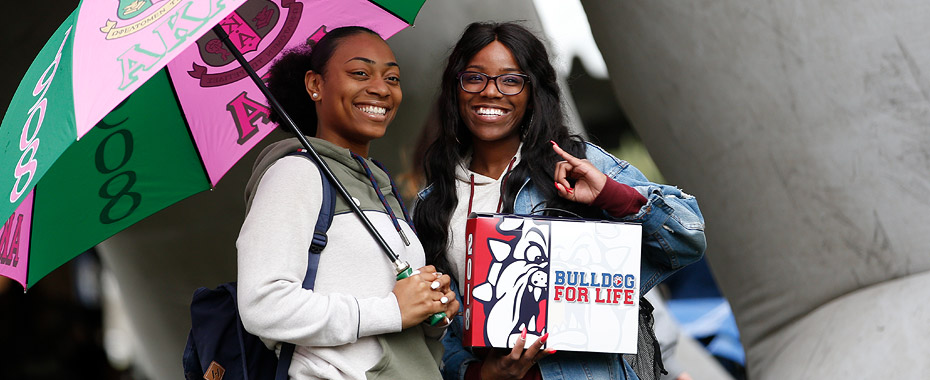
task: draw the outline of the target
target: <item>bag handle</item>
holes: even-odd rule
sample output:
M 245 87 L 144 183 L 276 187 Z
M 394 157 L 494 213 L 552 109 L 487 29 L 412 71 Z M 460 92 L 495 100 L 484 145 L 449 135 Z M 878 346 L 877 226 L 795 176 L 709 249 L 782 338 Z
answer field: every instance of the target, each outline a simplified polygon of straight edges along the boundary
M 533 207 L 530 211 L 529 215 L 533 215 L 537 213 L 540 213 L 548 211 L 555 211 L 570 215 L 580 219 L 582 219 L 581 216 L 573 212 L 563 209 L 557 208 L 553 208 L 545 207 L 539 208 L 539 206 L 544 206 L 544 202 L 540 202 Z

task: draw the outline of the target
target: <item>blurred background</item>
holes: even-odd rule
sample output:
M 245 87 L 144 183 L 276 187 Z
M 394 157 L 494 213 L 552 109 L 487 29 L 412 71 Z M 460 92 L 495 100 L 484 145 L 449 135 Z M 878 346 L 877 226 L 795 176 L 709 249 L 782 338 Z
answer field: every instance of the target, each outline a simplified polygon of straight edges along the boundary
M 930 348 L 930 310 L 921 302 L 930 287 L 926 216 L 930 208 L 930 80 L 924 75 L 930 61 L 930 35 L 925 25 L 930 5 L 908 0 L 873 2 L 726 0 L 581 1 L 571 0 L 427 0 L 413 27 L 389 39 L 404 75 L 404 102 L 386 137 L 373 145 L 372 155 L 386 163 L 410 199 L 421 185 L 413 167 L 418 133 L 427 120 L 447 52 L 468 22 L 519 20 L 546 39 L 561 78 L 572 129 L 640 168 L 653 181 L 675 184 L 698 198 L 707 223 L 708 249 L 705 260 L 677 274 L 660 288 L 668 319 L 656 331 L 673 352 L 677 368 L 696 379 L 923 378 L 930 369 L 926 354 Z M 235 280 L 235 240 L 243 213 L 241 192 L 258 146 L 212 190 L 186 199 L 121 233 L 55 271 L 24 294 L 17 284 L 0 277 L 0 379 L 92 378 L 97 379 L 181 379 L 180 359 L 189 326 L 189 301 L 194 288 Z M 5 76 L 0 79 L 0 105 L 6 106 L 27 67 L 51 33 L 77 5 L 77 0 L 44 1 L 38 13 L 33 3 L 11 1 L 0 38 Z M 284 136 L 271 134 L 268 143 Z

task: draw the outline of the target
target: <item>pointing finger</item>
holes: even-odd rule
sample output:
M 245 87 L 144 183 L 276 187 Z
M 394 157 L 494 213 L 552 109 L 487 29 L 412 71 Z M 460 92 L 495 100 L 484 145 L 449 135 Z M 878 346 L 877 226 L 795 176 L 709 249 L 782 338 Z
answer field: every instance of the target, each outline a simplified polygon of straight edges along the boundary
M 550 141 L 554 151 L 572 166 L 576 166 L 580 165 L 583 161 L 575 157 L 562 149 L 558 144 L 551 140 Z

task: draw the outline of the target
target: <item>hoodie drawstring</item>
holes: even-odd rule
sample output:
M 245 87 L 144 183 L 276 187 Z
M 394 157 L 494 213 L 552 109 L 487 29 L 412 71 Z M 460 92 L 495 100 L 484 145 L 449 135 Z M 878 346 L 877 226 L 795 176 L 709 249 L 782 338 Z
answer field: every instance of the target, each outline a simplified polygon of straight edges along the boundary
M 372 159 L 372 163 L 373 162 L 383 171 L 387 174 L 391 185 L 392 191 L 401 208 L 403 214 L 407 223 L 411 229 L 416 235 L 416 230 L 412 220 L 401 196 L 399 196 L 398 190 L 393 178 L 383 164 L 376 160 Z
M 466 216 L 468 218 L 471 214 L 475 188 L 474 175 L 475 174 L 470 174 L 470 194 L 468 206 L 468 210 Z
M 509 176 L 513 166 L 516 160 L 516 157 L 513 157 L 510 162 L 508 166 L 507 170 L 502 180 L 501 184 L 499 200 L 496 213 L 500 213 L 502 205 L 503 199 L 503 193 L 505 189 L 506 181 Z
M 402 230 L 397 221 L 397 218 L 380 189 L 378 184 L 364 158 L 355 153 L 351 153 L 352 157 L 360 163 L 364 169 L 378 197 L 388 213 L 392 222 L 396 230 L 404 242 L 406 246 L 410 246 L 410 242 Z M 408 213 L 402 201 L 398 195 L 398 191 L 393 180 L 388 173 L 392 190 L 401 207 L 407 223 L 413 230 L 412 220 L 409 218 Z M 373 160 L 378 167 L 387 172 L 381 164 Z
M 510 174 L 514 164 L 516 160 L 516 157 L 513 157 L 508 165 L 507 170 L 504 175 L 501 184 L 500 192 L 499 197 L 499 201 L 497 206 L 496 213 L 500 213 L 502 205 L 503 199 L 503 193 L 506 185 L 506 181 Z M 468 207 L 468 211 L 466 215 L 471 215 L 474 196 L 475 188 L 474 174 L 470 174 L 470 193 Z

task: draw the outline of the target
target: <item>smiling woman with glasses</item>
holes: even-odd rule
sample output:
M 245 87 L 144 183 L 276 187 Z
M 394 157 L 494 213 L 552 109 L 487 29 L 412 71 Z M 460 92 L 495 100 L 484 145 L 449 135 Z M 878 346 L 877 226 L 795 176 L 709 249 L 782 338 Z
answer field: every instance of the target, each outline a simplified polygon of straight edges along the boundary
M 489 81 L 494 81 L 498 91 L 504 95 L 516 95 L 522 92 L 529 77 L 524 74 L 503 74 L 492 77 L 484 73 L 472 71 L 464 71 L 459 74 L 459 79 L 462 90 L 469 93 L 479 93 L 484 91 Z
M 695 198 L 673 187 L 649 182 L 638 169 L 571 133 L 566 126 L 556 76 L 544 45 L 527 29 L 514 23 L 475 23 L 468 26 L 448 58 L 437 103 L 439 122 L 423 133 L 437 136 L 426 151 L 423 163 L 428 187 L 419 194 L 413 220 L 429 264 L 454 277 L 453 285 L 463 290 L 466 277 L 465 230 L 467 216 L 472 212 L 499 212 L 530 216 L 537 209 L 563 209 L 588 218 L 626 221 L 643 224 L 641 279 L 649 279 L 641 284 L 641 295 L 680 268 L 702 258 L 705 247 L 703 220 Z M 529 330 L 515 325 L 509 337 L 513 349 L 471 350 L 462 346 L 463 317 L 455 317 L 443 340 L 445 348 L 442 371 L 445 379 L 622 379 L 655 378 L 659 367 L 652 367 L 653 346 L 640 345 L 640 355 L 650 355 L 636 369 L 617 354 L 578 352 L 559 352 L 543 349 L 549 335 L 531 325 Z

